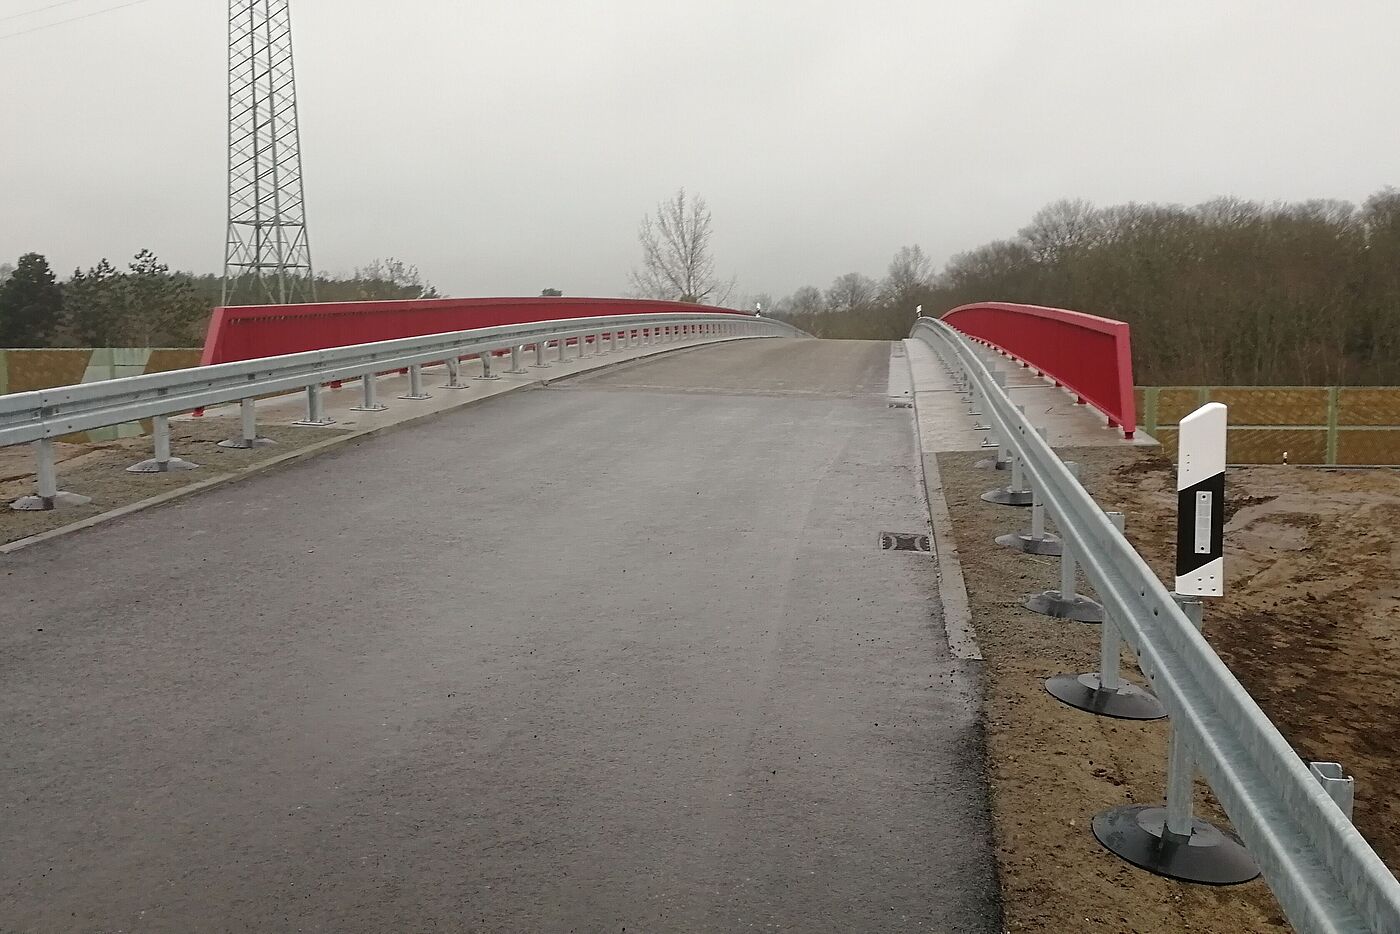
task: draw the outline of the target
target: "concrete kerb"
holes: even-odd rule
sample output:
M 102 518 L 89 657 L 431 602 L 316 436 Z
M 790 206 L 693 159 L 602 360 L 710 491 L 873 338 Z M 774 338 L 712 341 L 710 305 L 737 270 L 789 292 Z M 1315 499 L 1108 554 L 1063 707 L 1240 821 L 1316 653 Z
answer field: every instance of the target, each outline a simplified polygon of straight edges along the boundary
M 0 544 L 0 556 L 11 554 L 25 548 L 55 539 L 223 485 L 240 481 L 265 472 L 280 468 L 338 446 L 419 423 L 452 411 L 468 408 L 525 390 L 546 388 L 554 382 L 590 376 L 636 363 L 658 355 L 683 353 L 730 341 L 756 339 L 747 336 L 721 336 L 700 343 L 683 345 L 658 345 L 633 358 L 604 362 L 600 357 L 599 366 L 571 374 L 562 374 L 552 379 L 538 378 L 500 389 L 490 395 L 465 399 L 448 408 L 434 410 L 383 425 L 345 432 L 255 464 L 215 476 L 6 544 Z
M 913 356 L 906 352 L 904 356 L 911 373 L 911 397 L 913 404 L 913 428 L 916 458 L 918 462 L 934 540 L 938 574 L 938 590 L 950 652 L 957 659 L 979 661 L 983 659 L 972 624 L 969 600 L 959 557 L 950 513 L 946 501 L 935 455 L 925 455 L 918 415 L 919 395 L 913 375 Z

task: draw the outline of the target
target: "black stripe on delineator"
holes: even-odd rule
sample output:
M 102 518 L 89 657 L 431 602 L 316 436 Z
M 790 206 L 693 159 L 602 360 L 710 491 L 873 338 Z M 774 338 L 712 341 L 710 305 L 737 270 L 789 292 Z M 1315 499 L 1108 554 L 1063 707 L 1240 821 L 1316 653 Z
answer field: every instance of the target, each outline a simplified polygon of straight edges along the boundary
M 1223 555 L 1224 494 L 1225 473 L 1221 472 L 1190 487 L 1178 491 L 1178 513 L 1176 575 L 1180 577 L 1198 569 Z M 1210 538 L 1209 551 L 1203 554 L 1195 552 L 1196 524 L 1196 494 L 1203 491 L 1211 493 Z

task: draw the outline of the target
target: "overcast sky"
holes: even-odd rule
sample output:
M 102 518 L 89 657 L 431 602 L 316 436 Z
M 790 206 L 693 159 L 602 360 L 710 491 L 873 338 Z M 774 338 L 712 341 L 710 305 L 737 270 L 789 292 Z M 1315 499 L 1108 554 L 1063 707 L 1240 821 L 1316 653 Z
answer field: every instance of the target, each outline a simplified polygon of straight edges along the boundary
M 1356 201 L 1400 179 L 1400 126 L 1394 104 L 1400 81 L 1400 6 L 1393 1 L 1129 2 L 915 0 L 848 2 L 616 0 L 292 0 L 310 239 L 317 268 L 334 273 L 388 254 L 416 263 L 428 279 L 452 295 L 536 294 L 546 286 L 574 294 L 623 294 L 640 217 L 680 185 L 707 198 L 713 211 L 718 265 L 748 292 L 784 293 L 855 270 L 879 276 L 898 246 L 918 242 L 937 260 L 1014 231 L 1051 199 L 1194 202 L 1224 194 L 1260 199 L 1338 198 Z M 0 0 L 0 261 L 39 250 L 62 272 L 150 247 L 175 268 L 221 270 L 225 214 L 225 0 L 150 0 L 54 28 L 17 32 L 116 6 L 125 0 L 72 0 L 36 16 L 14 16 L 57 0 Z

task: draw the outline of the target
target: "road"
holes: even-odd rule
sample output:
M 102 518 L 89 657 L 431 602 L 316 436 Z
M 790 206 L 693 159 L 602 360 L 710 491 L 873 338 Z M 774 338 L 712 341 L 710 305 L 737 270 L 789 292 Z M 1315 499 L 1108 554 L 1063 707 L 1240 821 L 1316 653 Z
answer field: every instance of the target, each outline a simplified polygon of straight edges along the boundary
M 698 349 L 503 398 L 369 438 L 306 462 L 19 552 L 0 563 L 0 679 L 4 696 L 0 929 L 71 931 L 1000 931 L 1000 917 L 982 768 L 976 668 L 948 657 L 930 555 L 879 550 L 880 531 L 927 531 L 908 411 L 885 404 L 889 344 L 769 339 Z

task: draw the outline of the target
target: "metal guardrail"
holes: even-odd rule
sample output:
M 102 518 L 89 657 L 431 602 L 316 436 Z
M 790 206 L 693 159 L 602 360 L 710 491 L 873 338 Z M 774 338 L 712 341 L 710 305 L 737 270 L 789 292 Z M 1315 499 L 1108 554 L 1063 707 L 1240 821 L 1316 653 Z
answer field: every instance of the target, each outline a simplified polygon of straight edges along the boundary
M 425 365 L 446 361 L 454 387 L 460 358 L 478 356 L 490 378 L 492 355 L 508 351 L 517 367 L 522 350 L 533 347 L 540 363 L 547 345 L 554 343 L 562 360 L 571 340 L 582 355 L 590 346 L 601 353 L 607 339 L 613 350 L 625 344 L 726 337 L 809 336 L 796 328 L 773 318 L 702 313 L 636 314 L 537 322 L 414 337 L 178 370 L 0 396 L 0 447 L 35 442 L 38 461 L 38 495 L 16 508 L 47 509 L 63 501 L 55 484 L 52 439 L 69 434 L 149 418 L 156 418 L 156 468 L 169 464 L 167 416 L 230 402 L 244 403 L 244 442 L 257 441 L 251 425 L 255 397 L 303 389 L 308 391 L 308 424 L 320 423 L 320 385 L 407 368 L 413 388 L 409 397 L 421 396 L 420 369 Z M 377 410 L 373 379 L 364 379 L 366 409 Z
M 1400 932 L 1400 884 L 1207 642 L 1165 586 L 1011 400 L 971 342 L 941 321 L 921 317 L 910 332 L 964 373 L 975 387 L 996 437 L 1018 463 L 1021 474 L 1056 518 L 1060 533 L 1102 601 L 1105 613 L 1136 652 L 1141 668 L 1170 715 L 1174 741 L 1184 745 L 1237 830 L 1294 927 L 1301 932 Z

